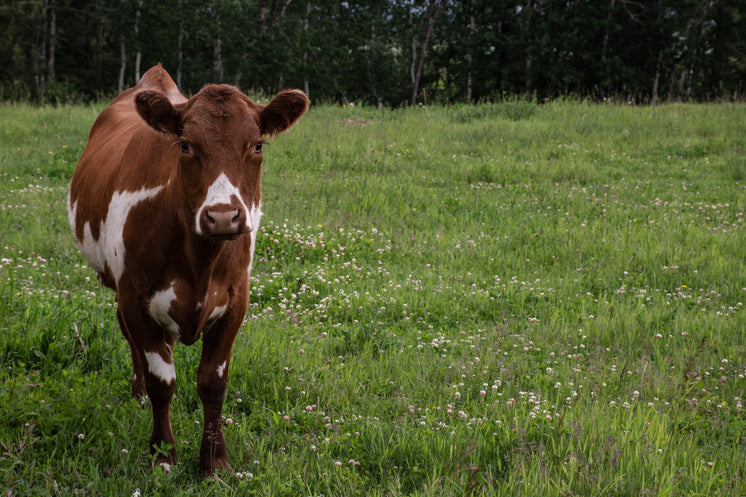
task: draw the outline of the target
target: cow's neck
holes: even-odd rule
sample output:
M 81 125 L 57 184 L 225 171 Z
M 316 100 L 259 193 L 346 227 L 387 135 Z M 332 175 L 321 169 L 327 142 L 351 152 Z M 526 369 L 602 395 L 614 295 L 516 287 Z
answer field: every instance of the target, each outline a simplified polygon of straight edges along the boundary
M 187 273 L 191 275 L 195 289 L 200 293 L 206 292 L 207 288 L 215 267 L 220 258 L 219 256 L 224 249 L 227 241 L 215 241 L 200 237 L 192 233 L 187 233 L 185 239 L 184 247 L 185 259 L 187 266 Z
M 205 292 L 207 288 L 214 269 L 227 242 L 212 240 L 195 234 L 191 219 L 182 213 L 190 211 L 186 210 L 180 210 L 178 217 L 178 224 L 172 245 L 178 247 L 183 255 L 184 271 L 181 276 L 188 280 L 198 292 Z

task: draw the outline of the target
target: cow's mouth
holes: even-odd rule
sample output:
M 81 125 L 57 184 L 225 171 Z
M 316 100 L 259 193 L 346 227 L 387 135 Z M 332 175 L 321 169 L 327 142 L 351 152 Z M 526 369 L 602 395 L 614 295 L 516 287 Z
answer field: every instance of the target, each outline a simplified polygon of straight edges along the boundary
M 209 234 L 206 238 L 212 241 L 220 242 L 221 241 L 232 241 L 250 232 L 248 231 L 244 231 L 229 233 L 223 233 Z

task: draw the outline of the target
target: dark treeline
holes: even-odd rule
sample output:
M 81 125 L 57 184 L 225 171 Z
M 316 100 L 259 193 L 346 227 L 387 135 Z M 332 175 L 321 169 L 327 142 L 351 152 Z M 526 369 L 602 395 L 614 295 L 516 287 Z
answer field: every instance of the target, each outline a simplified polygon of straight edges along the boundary
M 304 89 L 315 100 L 345 102 L 356 101 L 393 106 L 435 102 L 469 102 L 519 96 L 540 100 L 569 94 L 596 100 L 623 99 L 641 103 L 686 100 L 739 99 L 746 77 L 746 2 L 739 0 L 369 0 L 0 0 L 0 99 L 51 102 L 107 98 L 131 84 L 150 66 L 161 61 L 187 95 L 208 82 L 229 82 L 249 91 L 272 93 L 289 86 Z

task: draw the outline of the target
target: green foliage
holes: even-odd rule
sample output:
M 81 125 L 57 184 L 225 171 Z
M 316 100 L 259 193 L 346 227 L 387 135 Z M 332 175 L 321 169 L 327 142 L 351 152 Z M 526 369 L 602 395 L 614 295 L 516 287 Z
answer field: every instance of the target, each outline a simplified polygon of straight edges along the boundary
M 233 473 L 204 480 L 197 465 L 202 412 L 195 384 L 200 346 L 174 348 L 178 386 L 171 410 L 179 461 L 170 474 L 150 470 L 150 409 L 129 397 L 130 353 L 117 327 L 112 294 L 100 285 L 73 245 L 65 210 L 66 188 L 99 107 L 0 107 L 0 164 L 0 486 L 9 495 L 149 495 L 471 495 L 743 495 L 746 471 L 743 447 L 746 331 L 743 320 L 746 170 L 742 160 L 746 110 L 742 105 L 669 105 L 650 108 L 560 100 L 545 104 L 518 100 L 474 106 L 454 105 L 389 110 L 361 105 L 341 107 L 317 105 L 289 132 L 276 138 L 267 152 L 262 185 L 265 215 L 257 242 L 249 315 L 234 347 L 223 424 Z
M 431 25 L 433 30 L 425 48 L 418 101 L 424 104 L 509 100 L 518 97 L 543 101 L 570 95 L 601 101 L 632 101 L 639 103 L 740 98 L 746 69 L 746 38 L 741 25 L 745 7 L 736 1 L 662 0 L 656 2 L 536 0 L 520 2 L 500 0 L 308 0 L 304 1 L 204 0 L 0 0 L 0 100 L 57 104 L 100 99 L 132 85 L 147 68 L 161 61 L 187 95 L 197 92 L 207 82 L 226 82 L 268 96 L 288 87 L 302 88 L 317 102 L 364 103 L 394 107 L 410 104 L 420 49 Z

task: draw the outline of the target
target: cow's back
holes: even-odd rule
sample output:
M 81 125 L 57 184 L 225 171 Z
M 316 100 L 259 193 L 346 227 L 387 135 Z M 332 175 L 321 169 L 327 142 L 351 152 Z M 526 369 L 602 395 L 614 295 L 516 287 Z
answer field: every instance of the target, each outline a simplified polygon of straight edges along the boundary
M 159 65 L 147 72 L 136 86 L 121 93 L 97 118 L 90 132 L 88 142 L 74 173 L 68 198 L 69 221 L 79 248 L 106 285 L 113 288 L 123 269 L 123 242 L 120 238 L 129 212 L 136 205 L 154 198 L 161 193 L 173 175 L 178 150 L 166 136 L 150 127 L 138 114 L 134 100 L 137 93 L 144 90 L 159 91 L 175 104 L 186 101 L 168 75 Z

